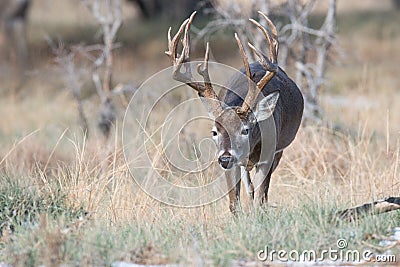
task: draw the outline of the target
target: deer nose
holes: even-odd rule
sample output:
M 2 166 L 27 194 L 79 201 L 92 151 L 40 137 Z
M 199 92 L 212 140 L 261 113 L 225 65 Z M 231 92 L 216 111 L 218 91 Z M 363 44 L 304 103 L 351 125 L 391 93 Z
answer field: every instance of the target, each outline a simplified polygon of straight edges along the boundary
M 233 165 L 234 161 L 235 163 L 235 158 L 228 152 L 224 152 L 218 159 L 218 161 L 222 168 L 226 169 L 230 169 Z

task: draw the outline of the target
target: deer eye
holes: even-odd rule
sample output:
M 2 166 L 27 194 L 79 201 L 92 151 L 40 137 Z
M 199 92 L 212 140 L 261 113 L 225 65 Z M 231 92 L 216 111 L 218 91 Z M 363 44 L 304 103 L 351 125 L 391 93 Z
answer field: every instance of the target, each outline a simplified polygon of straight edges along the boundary
M 214 137 L 217 136 L 217 132 L 215 131 L 211 131 L 213 137 L 214 135 Z
M 247 129 L 243 129 L 241 132 L 242 135 L 248 135 L 249 133 L 249 129 L 245 128 Z

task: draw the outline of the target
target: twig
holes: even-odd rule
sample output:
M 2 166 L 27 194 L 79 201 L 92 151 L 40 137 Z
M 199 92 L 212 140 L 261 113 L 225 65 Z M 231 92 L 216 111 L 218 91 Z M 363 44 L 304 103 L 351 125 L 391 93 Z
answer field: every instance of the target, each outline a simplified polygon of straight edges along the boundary
M 363 217 L 370 214 L 379 214 L 388 212 L 400 209 L 400 197 L 388 197 L 388 198 L 381 200 L 376 201 L 351 208 L 340 211 L 334 214 L 333 219 L 337 219 L 353 221 Z
M 84 67 L 78 68 L 75 63 L 76 57 L 76 53 L 84 49 L 77 46 L 69 51 L 66 50 L 62 42 L 59 42 L 58 46 L 49 38 L 47 38 L 48 44 L 52 48 L 53 52 L 56 56 L 55 61 L 60 68 L 61 68 L 61 72 L 64 79 L 65 86 L 70 90 L 75 101 L 76 101 L 79 115 L 80 123 L 82 127 L 85 134 L 85 138 L 87 138 L 89 133 L 89 126 L 87 118 L 84 110 L 83 105 L 81 98 L 82 84 L 81 78 L 85 72 Z

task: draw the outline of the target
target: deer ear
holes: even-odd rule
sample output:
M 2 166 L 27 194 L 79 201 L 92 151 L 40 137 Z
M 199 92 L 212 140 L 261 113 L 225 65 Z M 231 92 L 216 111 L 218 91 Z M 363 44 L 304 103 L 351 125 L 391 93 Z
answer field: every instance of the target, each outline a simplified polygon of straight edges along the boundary
M 268 95 L 260 101 L 258 103 L 256 107 L 255 114 L 255 119 L 259 122 L 268 119 L 273 113 L 275 109 L 277 102 L 279 98 L 279 92 L 277 91 Z

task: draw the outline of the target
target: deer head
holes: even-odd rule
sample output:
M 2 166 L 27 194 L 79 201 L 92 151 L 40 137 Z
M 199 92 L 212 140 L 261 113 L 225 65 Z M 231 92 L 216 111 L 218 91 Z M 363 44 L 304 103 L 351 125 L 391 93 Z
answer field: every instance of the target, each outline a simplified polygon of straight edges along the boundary
M 243 90 L 247 90 L 247 96 L 239 102 L 243 103 L 238 106 L 227 106 L 222 103 L 213 89 L 208 70 L 209 54 L 209 43 L 207 43 L 205 55 L 203 63 L 198 65 L 197 71 L 203 78 L 204 82 L 200 82 L 194 81 L 190 67 L 184 67 L 185 71 L 182 73 L 182 65 L 190 62 L 189 47 L 190 49 L 189 36 L 190 27 L 195 15 L 195 11 L 188 19 L 183 22 L 175 36 L 171 39 L 171 27 L 168 32 L 168 46 L 169 50 L 165 52 L 170 58 L 173 68 L 173 78 L 188 85 L 196 90 L 209 111 L 210 117 L 215 121 L 211 132 L 218 149 L 218 161 L 222 168 L 229 169 L 235 165 L 246 166 L 250 152 L 256 143 L 253 139 L 259 138 L 260 134 L 260 123 L 269 119 L 273 113 L 279 97 L 278 91 L 272 93 L 264 97 L 260 94 L 263 89 L 270 81 L 278 71 L 277 59 L 278 49 L 277 31 L 275 26 L 267 16 L 261 12 L 258 13 L 265 19 L 270 29 L 269 31 L 256 21 L 252 19 L 249 20 L 259 28 L 265 37 L 269 47 L 269 57 L 265 56 L 262 52 L 249 43 L 248 44 L 250 48 L 259 59 L 259 62 L 264 69 L 263 75 L 257 78 L 255 83 L 255 74 L 250 72 L 250 66 L 242 44 L 237 34 L 235 36 L 244 65 L 244 71 L 247 78 Z M 183 47 L 181 54 L 177 52 L 179 41 L 182 41 Z

